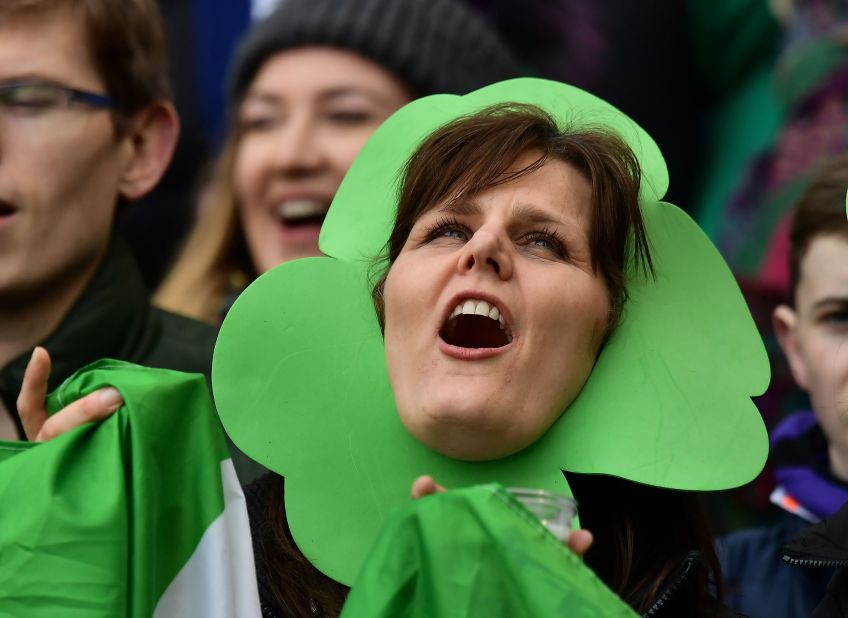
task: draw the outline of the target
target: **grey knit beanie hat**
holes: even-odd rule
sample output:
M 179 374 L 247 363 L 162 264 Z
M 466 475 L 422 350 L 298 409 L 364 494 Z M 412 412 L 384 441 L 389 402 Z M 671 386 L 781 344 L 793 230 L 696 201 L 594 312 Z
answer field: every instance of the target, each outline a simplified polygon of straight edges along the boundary
M 337 47 L 355 52 L 383 66 L 407 85 L 416 97 L 439 93 L 463 94 L 492 83 L 521 75 L 518 64 L 494 31 L 461 0 L 282 0 L 279 6 L 249 32 L 238 48 L 230 74 L 229 89 L 232 102 L 239 100 L 266 59 L 279 51 L 312 45 Z

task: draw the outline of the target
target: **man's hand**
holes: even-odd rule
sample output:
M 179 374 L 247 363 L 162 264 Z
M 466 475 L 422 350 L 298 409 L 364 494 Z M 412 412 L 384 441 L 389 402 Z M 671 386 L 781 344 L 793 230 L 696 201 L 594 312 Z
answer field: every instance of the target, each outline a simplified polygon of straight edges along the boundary
M 583 556 L 593 543 L 593 537 L 592 533 L 584 529 L 572 530 L 566 544 L 573 552 L 579 556 Z M 425 475 L 417 478 L 412 484 L 411 493 L 413 499 L 418 499 L 427 495 L 444 492 L 445 488 L 435 482 L 433 478 Z
M 98 390 L 70 404 L 50 417 L 45 407 L 45 400 L 49 375 L 51 370 L 51 358 L 43 347 L 36 347 L 26 369 L 17 403 L 18 412 L 28 439 L 35 442 L 47 441 L 83 424 L 107 418 L 123 404 L 123 400 L 117 389 L 109 387 Z

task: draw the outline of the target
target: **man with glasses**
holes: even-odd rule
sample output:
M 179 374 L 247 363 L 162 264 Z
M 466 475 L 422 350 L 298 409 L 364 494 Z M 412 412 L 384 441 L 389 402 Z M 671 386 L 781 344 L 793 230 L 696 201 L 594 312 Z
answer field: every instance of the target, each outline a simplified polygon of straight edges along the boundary
M 81 422 L 102 417 L 120 406 L 120 395 L 113 389 L 102 389 L 74 403 L 47 421 L 43 395 L 85 364 L 106 356 L 156 367 L 208 373 L 215 331 L 210 327 L 153 308 L 127 248 L 113 235 L 113 221 L 120 204 L 142 197 L 156 185 L 170 161 L 178 133 L 178 118 L 169 100 L 164 32 L 155 0 L 1 0 L 0 5 L 0 439 L 45 439 Z

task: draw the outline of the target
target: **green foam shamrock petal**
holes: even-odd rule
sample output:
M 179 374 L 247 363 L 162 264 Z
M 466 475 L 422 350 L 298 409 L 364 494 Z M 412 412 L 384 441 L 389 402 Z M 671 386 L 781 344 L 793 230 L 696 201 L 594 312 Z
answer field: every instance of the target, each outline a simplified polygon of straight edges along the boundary
M 646 484 L 681 489 L 715 489 L 733 487 L 751 480 L 765 463 L 768 436 L 751 398 L 764 391 L 769 375 L 765 351 L 735 281 L 721 257 L 690 218 L 674 206 L 660 202 L 668 183 L 664 161 L 650 136 L 612 106 L 580 90 L 554 82 L 526 78 L 497 84 L 462 97 L 443 95 L 421 99 L 399 110 L 370 138 L 340 187 L 322 231 L 321 248 L 330 256 L 286 263 L 261 276 L 240 296 L 222 325 L 213 360 L 213 385 L 222 422 L 236 444 L 250 456 L 286 477 L 286 511 L 297 545 L 321 571 L 341 582 L 351 584 L 389 509 L 407 500 L 412 479 L 427 472 L 451 488 L 492 481 L 570 493 L 559 469 L 612 474 Z M 381 335 L 370 299 L 369 278 L 372 260 L 384 247 L 394 214 L 398 175 L 409 154 L 435 128 L 456 117 L 502 101 L 532 102 L 551 112 L 562 123 L 608 127 L 621 135 L 632 146 L 644 170 L 641 203 L 656 266 L 656 279 L 630 272 L 629 299 L 620 325 L 605 347 L 581 395 L 539 441 L 513 456 L 492 462 L 461 462 L 433 453 L 410 436 L 399 421 L 387 376 Z

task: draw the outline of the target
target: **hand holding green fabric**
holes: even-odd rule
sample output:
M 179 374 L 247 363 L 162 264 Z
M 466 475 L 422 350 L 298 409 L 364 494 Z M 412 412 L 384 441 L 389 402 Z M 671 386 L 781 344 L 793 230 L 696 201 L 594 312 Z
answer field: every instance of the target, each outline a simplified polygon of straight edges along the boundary
M 43 443 L 0 441 L 0 616 L 103 618 L 116 616 L 173 618 L 192 615 L 211 615 L 200 608 L 213 607 L 223 615 L 259 615 L 258 596 L 244 501 L 203 375 L 142 367 L 105 358 L 78 371 L 47 397 L 48 412 L 54 413 L 107 386 L 118 389 L 126 403 L 103 422 L 85 424 Z M 203 550 L 212 546 L 208 562 Z
M 62 409 L 49 414 L 47 409 L 48 403 L 46 394 L 52 363 L 49 353 L 42 347 L 36 347 L 26 368 L 17 402 L 18 412 L 28 440 L 38 442 L 50 440 L 83 424 L 103 420 L 115 412 L 123 403 L 120 392 L 110 386 L 88 394 L 80 399 L 70 402 Z
M 569 550 L 499 485 L 491 484 L 431 495 L 398 509 L 392 513 L 370 553 L 344 607 L 341 618 L 430 618 L 436 616 L 443 618 L 560 618 L 564 616 L 635 618 L 636 614 L 614 594 Z

